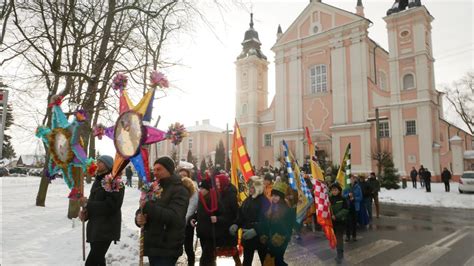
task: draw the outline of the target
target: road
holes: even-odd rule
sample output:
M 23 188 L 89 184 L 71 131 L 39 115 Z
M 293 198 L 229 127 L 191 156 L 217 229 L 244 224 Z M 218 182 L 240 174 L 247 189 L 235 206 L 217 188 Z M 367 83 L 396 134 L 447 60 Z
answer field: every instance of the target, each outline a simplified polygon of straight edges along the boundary
M 470 210 L 389 205 L 381 205 L 381 218 L 375 219 L 369 228 L 358 230 L 358 241 L 345 243 L 345 259 L 342 265 L 389 265 L 393 266 L 420 265 L 433 265 L 437 266 L 452 265 L 464 265 L 474 266 L 474 211 Z M 335 251 L 330 249 L 327 241 L 320 230 L 314 233 L 305 229 L 302 239 L 298 241 L 294 240 L 289 244 L 285 257 L 288 265 L 335 265 Z M 219 258 L 217 265 L 233 265 L 232 260 Z M 260 265 L 256 256 L 253 265 Z M 186 261 L 184 257 L 179 261 Z

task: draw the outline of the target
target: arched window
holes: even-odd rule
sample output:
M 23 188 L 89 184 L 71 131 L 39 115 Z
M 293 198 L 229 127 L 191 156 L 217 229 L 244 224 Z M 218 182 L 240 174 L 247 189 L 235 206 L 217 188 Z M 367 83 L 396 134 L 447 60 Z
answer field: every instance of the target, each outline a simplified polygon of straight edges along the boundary
M 404 90 L 408 89 L 415 88 L 414 77 L 414 75 L 412 74 L 405 74 L 403 78 L 403 88 Z
M 242 113 L 241 111 L 242 115 L 246 115 L 248 110 L 247 111 L 248 108 L 246 103 L 244 103 L 241 108 L 242 108 Z
M 382 71 L 378 71 L 378 79 L 380 89 L 384 90 L 388 90 L 388 82 L 386 74 Z

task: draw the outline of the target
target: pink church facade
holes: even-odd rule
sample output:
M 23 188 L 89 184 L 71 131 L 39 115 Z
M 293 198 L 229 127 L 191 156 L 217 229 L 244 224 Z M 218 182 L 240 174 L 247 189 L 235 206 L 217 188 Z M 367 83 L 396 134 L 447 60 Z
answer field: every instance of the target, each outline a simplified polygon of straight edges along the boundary
M 473 149 L 471 135 L 447 122 L 443 116 L 442 93 L 435 89 L 434 59 L 432 55 L 431 28 L 432 17 L 425 6 L 418 1 L 411 1 L 409 6 L 390 9 L 385 19 L 389 46 L 388 52 L 368 36 L 368 30 L 372 22 L 364 17 L 362 1 L 358 1 L 355 14 L 318 1 L 311 1 L 284 33 L 279 27 L 276 42 L 273 46 L 275 69 L 275 95 L 268 107 L 268 85 L 267 74 L 269 61 L 260 49 L 261 43 L 251 21 L 250 28 L 245 34 L 242 52 L 235 62 L 237 79 L 236 102 L 236 117 L 243 133 L 252 162 L 258 167 L 268 164 L 279 165 L 277 159 L 282 153 L 281 140 L 287 141 L 292 151 L 301 163 L 308 154 L 308 149 L 304 139 L 304 127 L 308 128 L 319 149 L 324 150 L 330 160 L 338 164 L 349 141 L 352 146 L 352 170 L 356 173 L 365 173 L 376 170 L 376 162 L 370 158 L 376 150 L 377 134 L 375 127 L 375 109 L 379 109 L 381 150 L 392 152 L 395 166 L 402 176 L 408 175 L 412 166 L 418 168 L 421 164 L 428 168 L 434 176 L 439 176 L 443 166 L 449 168 L 457 176 L 472 165 L 464 159 L 464 153 Z

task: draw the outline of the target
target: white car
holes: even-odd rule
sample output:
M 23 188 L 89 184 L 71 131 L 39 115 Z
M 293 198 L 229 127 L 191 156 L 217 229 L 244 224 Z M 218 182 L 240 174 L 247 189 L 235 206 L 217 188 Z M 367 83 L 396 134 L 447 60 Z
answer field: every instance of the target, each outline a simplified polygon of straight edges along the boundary
M 460 193 L 467 192 L 474 192 L 474 171 L 465 171 L 460 178 L 459 183 L 459 191 Z

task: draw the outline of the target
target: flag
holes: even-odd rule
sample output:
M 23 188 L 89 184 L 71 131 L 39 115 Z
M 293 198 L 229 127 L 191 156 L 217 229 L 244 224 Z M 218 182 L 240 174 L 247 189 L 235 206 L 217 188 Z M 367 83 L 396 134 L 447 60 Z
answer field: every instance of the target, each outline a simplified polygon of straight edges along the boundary
M 336 180 L 340 185 L 343 190 L 350 184 L 351 166 L 351 161 L 350 163 L 351 157 L 351 143 L 349 143 L 346 148 L 346 150 L 342 161 L 337 175 Z
M 296 208 L 296 222 L 300 223 L 306 218 L 306 214 L 308 210 L 311 206 L 313 199 L 311 192 L 307 186 L 305 181 L 300 171 L 298 163 L 294 158 L 290 151 L 289 151 L 287 143 L 283 140 L 283 144 L 285 147 L 285 159 L 287 168 L 287 172 L 289 173 L 289 181 L 293 180 L 294 187 L 291 188 L 298 191 L 298 202 Z M 292 159 L 295 162 L 294 167 L 294 173 L 291 167 L 291 163 Z M 291 171 L 291 177 L 290 175 Z
M 232 148 L 231 171 L 231 182 L 236 188 L 238 192 L 238 201 L 239 205 L 244 201 L 247 196 L 246 183 L 254 174 L 252 165 L 244 144 L 240 129 L 237 122 L 235 120 L 233 141 Z M 244 180 L 240 180 L 238 169 L 242 174 Z
M 321 226 L 326 237 L 329 241 L 330 246 L 333 250 L 335 248 L 337 243 L 333 228 L 330 210 L 330 203 L 328 195 L 328 189 L 325 183 L 318 179 L 316 179 L 315 182 L 314 197 L 316 208 L 317 221 Z
M 311 137 L 309 131 L 309 130 L 306 126 L 306 135 L 309 148 L 309 153 L 311 156 L 310 164 L 311 168 L 311 174 L 313 178 L 320 180 L 324 180 L 324 176 L 322 171 L 317 161 L 317 157 L 315 147 L 313 143 L 312 142 Z
M 284 155 L 286 167 L 288 175 L 288 179 L 290 187 L 294 190 L 297 190 L 297 185 L 295 182 L 295 175 L 291 166 L 291 162 L 289 156 L 289 149 L 287 144 L 283 139 L 282 143 L 285 149 L 284 151 Z

